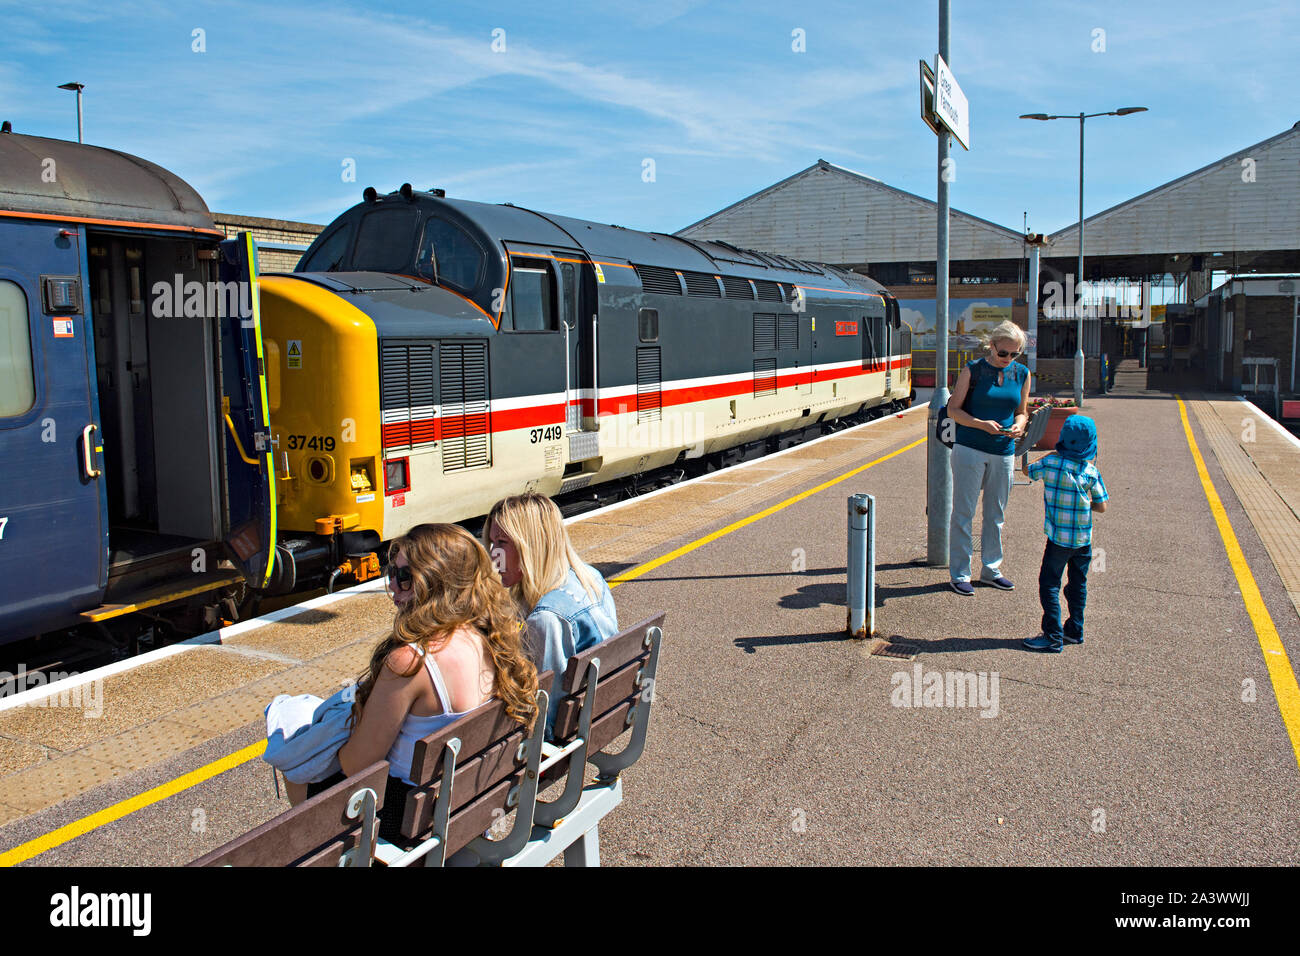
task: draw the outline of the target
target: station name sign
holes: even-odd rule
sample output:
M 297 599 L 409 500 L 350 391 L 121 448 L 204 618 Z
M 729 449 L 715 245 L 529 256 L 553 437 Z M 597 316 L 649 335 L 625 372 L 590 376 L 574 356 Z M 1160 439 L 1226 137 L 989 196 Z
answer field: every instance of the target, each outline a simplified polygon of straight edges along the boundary
M 924 60 L 920 60 L 921 102 L 922 118 L 937 135 L 951 134 L 964 149 L 969 149 L 969 109 L 967 100 L 951 71 L 941 57 L 936 54 L 934 70 Z
M 934 108 L 936 120 L 945 126 L 965 149 L 969 150 L 969 109 L 967 99 L 949 68 L 942 58 L 936 54 Z

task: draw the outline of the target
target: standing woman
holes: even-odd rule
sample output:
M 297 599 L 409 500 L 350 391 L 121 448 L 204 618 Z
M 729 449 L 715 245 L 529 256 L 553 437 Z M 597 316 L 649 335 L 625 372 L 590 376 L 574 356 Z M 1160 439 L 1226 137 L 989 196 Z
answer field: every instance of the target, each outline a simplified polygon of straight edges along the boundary
M 531 640 L 533 659 L 540 671 L 552 670 L 555 676 L 548 719 L 548 733 L 559 703 L 558 685 L 571 657 L 619 633 L 616 611 L 610 590 L 600 573 L 579 558 L 564 527 L 559 509 L 548 497 L 534 493 L 507 497 L 492 507 L 484 526 L 485 542 L 502 579 L 526 618 Z
M 1003 558 L 1001 535 L 1005 509 L 1013 479 L 1014 445 L 1027 429 L 1030 376 L 1028 368 L 1014 361 L 1026 345 L 1025 332 L 1009 320 L 992 330 L 988 355 L 967 365 L 960 374 L 946 409 L 957 428 L 951 457 L 953 493 L 949 546 L 950 587 L 961 596 L 974 595 L 971 579 L 972 545 L 972 522 L 977 501 L 983 491 L 980 581 L 1004 590 L 1012 590 L 1015 585 L 1000 572 Z

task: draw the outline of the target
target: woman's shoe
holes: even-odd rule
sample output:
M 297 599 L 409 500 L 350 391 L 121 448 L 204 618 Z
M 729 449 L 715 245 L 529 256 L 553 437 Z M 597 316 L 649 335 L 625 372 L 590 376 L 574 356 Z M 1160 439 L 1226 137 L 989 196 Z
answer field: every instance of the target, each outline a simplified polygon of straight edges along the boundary
M 982 583 L 984 583 L 1002 590 L 1014 590 L 1014 585 L 1010 580 L 1000 575 L 992 579 L 982 579 Z
M 953 591 L 963 596 L 974 596 L 974 587 L 967 581 L 950 581 L 950 586 Z

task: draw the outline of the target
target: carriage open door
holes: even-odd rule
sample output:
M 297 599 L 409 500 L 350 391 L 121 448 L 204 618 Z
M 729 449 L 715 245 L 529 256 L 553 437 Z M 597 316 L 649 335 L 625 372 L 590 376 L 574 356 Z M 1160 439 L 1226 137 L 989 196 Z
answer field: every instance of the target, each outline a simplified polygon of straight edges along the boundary
M 225 542 L 252 589 L 268 589 L 276 575 L 276 474 L 269 419 L 269 407 L 260 317 L 255 243 L 250 233 L 241 232 L 234 238 L 221 242 L 218 261 L 223 303 L 238 303 L 238 308 L 225 307 L 219 310 L 221 329 L 223 415 L 224 419 L 227 516 Z

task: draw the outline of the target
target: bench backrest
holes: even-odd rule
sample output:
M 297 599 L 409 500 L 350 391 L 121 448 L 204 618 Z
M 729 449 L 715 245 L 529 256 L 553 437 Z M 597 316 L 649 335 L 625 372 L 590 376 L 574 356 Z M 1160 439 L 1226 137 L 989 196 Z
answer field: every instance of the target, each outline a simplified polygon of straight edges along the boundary
M 547 706 L 545 693 L 540 693 L 537 725 L 531 734 L 508 714 L 502 701 L 494 699 L 454 723 L 415 743 L 410 777 L 417 787 L 407 796 L 400 833 L 411 842 L 425 838 L 433 826 L 446 770 L 454 765 L 450 803 L 441 809 L 448 814 L 444 852 L 452 854 L 488 829 L 513 808 L 510 791 L 523 783 L 530 761 L 535 768 Z M 539 687 L 549 687 L 554 675 L 549 671 L 539 675 Z M 450 761 L 449 749 L 455 742 L 455 750 Z
M 244 866 L 338 866 L 343 855 L 357 846 L 363 827 L 365 811 L 356 796 L 368 790 L 374 793 L 374 813 L 381 807 L 388 779 L 388 762 L 381 761 L 294 807 L 237 839 L 197 859 L 188 865 L 197 867 Z
M 622 731 L 597 743 L 595 735 L 596 728 L 616 711 L 626 715 L 639 699 L 645 696 L 647 703 L 653 694 L 653 685 L 643 686 L 645 672 L 651 653 L 649 634 L 651 628 L 661 628 L 666 616 L 662 613 L 637 624 L 571 658 L 561 681 L 560 691 L 563 695 L 558 706 L 553 732 L 556 742 L 571 740 L 579 729 L 579 718 L 586 696 L 591 691 L 587 686 L 591 662 L 599 660 L 599 674 L 592 711 L 593 736 L 588 750 L 593 753 L 620 736 Z

